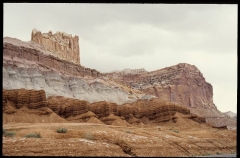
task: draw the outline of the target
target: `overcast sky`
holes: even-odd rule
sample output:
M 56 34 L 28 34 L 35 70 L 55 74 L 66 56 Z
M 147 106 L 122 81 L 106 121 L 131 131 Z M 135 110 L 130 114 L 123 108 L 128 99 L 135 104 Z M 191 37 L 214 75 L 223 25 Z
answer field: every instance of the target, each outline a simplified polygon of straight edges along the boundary
M 37 4 L 19 3 L 17 4 L 4 4 L 4 19 L 3 30 L 4 36 L 17 38 L 23 41 L 31 41 L 31 29 L 35 28 L 43 32 L 47 32 L 50 30 L 54 33 L 57 31 L 79 36 L 80 52 L 80 61 L 83 66 L 95 69 L 101 72 L 108 72 L 114 70 L 122 70 L 126 68 L 138 69 L 139 68 L 144 68 L 148 71 L 152 71 L 181 63 L 188 63 L 196 66 L 203 74 L 207 82 L 211 83 L 213 87 L 213 100 L 218 109 L 223 112 L 230 111 L 237 113 L 237 5 L 209 4 L 205 5 L 201 4 Z

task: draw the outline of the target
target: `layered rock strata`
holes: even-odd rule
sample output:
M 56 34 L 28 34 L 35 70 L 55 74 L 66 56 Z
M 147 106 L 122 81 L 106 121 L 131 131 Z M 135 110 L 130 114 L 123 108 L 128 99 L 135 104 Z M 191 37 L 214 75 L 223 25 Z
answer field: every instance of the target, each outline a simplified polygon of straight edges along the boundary
M 236 126 L 236 121 L 227 118 L 227 122 L 225 118 L 228 117 L 222 113 L 218 110 L 213 102 L 213 89 L 211 84 L 206 82 L 202 74 L 196 66 L 184 63 L 181 63 L 176 65 L 168 67 L 158 70 L 150 72 L 144 72 L 136 74 L 132 73 L 124 74 L 115 72 L 113 73 L 105 73 L 104 76 L 127 85 L 134 89 L 138 89 L 147 94 L 154 95 L 162 100 L 169 102 L 175 102 L 188 107 L 191 111 L 191 112 L 207 118 L 207 122 L 214 124 L 218 124 L 218 126 L 223 126 L 227 124 Z
M 3 98 L 2 103 L 3 101 L 3 109 L 5 108 L 6 104 L 10 101 L 14 104 L 17 109 L 19 109 L 23 107 L 24 106 L 28 107 L 30 109 L 37 109 L 43 107 L 47 107 L 46 95 L 44 90 L 30 90 L 22 89 L 18 89 L 16 90 L 3 90 L 3 95 L 2 93 Z
M 191 119 L 199 123 L 205 123 L 205 119 L 196 115 L 190 114 L 190 110 L 183 106 L 173 103 L 162 101 L 158 99 L 144 100 L 139 100 L 135 103 L 120 105 L 104 101 L 94 103 L 90 103 L 86 101 L 70 98 L 59 96 L 53 96 L 46 99 L 45 91 L 41 90 L 28 90 L 24 89 L 4 90 L 3 88 L 3 112 L 10 114 L 9 109 L 10 108 L 6 109 L 7 105 L 11 104 L 13 110 L 12 113 L 16 112 L 16 110 L 24 108 L 33 109 L 45 108 L 45 112 L 41 113 L 40 115 L 45 114 L 49 114 L 53 112 L 58 115 L 65 119 L 73 120 L 83 122 L 87 122 L 91 118 L 95 118 L 106 124 L 110 125 L 114 124 L 115 120 L 124 120 L 128 124 L 136 125 L 145 124 L 157 125 L 159 123 L 167 121 L 172 121 L 176 123 L 179 117 L 175 116 L 176 112 L 184 114 L 186 118 Z M 47 110 L 49 107 L 52 111 Z
M 114 121 L 118 119 L 126 121 L 129 124 L 135 125 L 146 124 L 156 125 L 161 122 L 170 121 L 177 122 L 178 117 L 174 116 L 176 112 L 184 114 L 186 118 L 191 119 L 199 123 L 206 123 L 205 118 L 192 114 L 190 114 L 190 110 L 183 106 L 173 103 L 162 101 L 158 99 L 144 100 L 139 100 L 136 102 L 127 104 L 119 105 L 112 103 L 103 101 L 99 102 L 91 103 L 91 104 L 85 101 L 81 101 L 69 98 L 52 96 L 48 98 L 48 107 L 52 109 L 55 113 L 67 119 L 74 120 L 73 117 L 77 120 L 81 122 L 86 122 L 92 117 L 96 118 L 108 125 L 112 125 Z
M 77 36 L 72 37 L 72 35 L 67 34 L 63 32 L 57 32 L 54 34 L 53 35 L 51 30 L 47 33 L 42 33 L 39 31 L 33 28 L 31 36 L 31 41 L 35 42 L 35 43 L 39 44 L 44 47 L 49 51 L 55 53 L 57 57 L 63 60 L 69 61 L 79 65 L 80 63 L 80 54 L 79 41 L 79 37 Z
M 27 64 L 23 61 L 19 61 L 5 60 L 6 61 L 3 65 L 3 89 L 18 89 L 22 88 L 40 90 L 45 90 L 47 97 L 56 95 L 60 96 L 64 96 L 88 101 L 89 103 L 100 101 L 104 101 L 104 100 L 121 104 L 128 102 L 134 102 L 144 94 L 131 94 L 127 91 L 118 86 L 111 83 L 107 84 L 103 79 L 98 79 L 74 76 L 70 76 L 66 74 L 59 73 L 58 71 L 53 71 L 53 70 L 41 67 L 35 63 Z
M 46 95 L 44 90 L 30 90 L 22 89 L 4 90 L 3 88 L 2 93 L 2 97 L 3 97 L 2 101 L 3 123 L 9 123 L 13 122 L 18 123 L 36 123 L 49 122 L 47 123 L 68 122 L 63 118 L 62 118 L 55 113 L 49 108 L 48 107 L 48 103 L 46 99 Z
M 112 74 L 112 72 L 104 75 L 113 79 L 124 83 L 130 86 L 134 89 L 138 89 L 148 94 L 154 95 L 159 98 L 166 101 L 171 102 L 177 102 L 184 105 L 188 107 L 209 107 L 215 109 L 217 109 L 213 102 L 212 98 L 213 94 L 212 85 L 206 82 L 202 74 L 197 68 L 196 66 L 182 63 L 177 65 L 158 70 L 150 72 L 145 72 L 138 74 L 130 74 L 122 75 L 121 73 L 116 76 L 116 73 Z
M 49 69 L 52 69 L 60 71 L 62 73 L 74 76 L 91 76 L 96 78 L 101 76 L 101 74 L 99 71 L 81 66 L 78 64 L 73 63 L 66 60 L 62 60 L 56 56 L 55 56 L 47 50 L 44 48 L 35 43 L 29 42 L 24 42 L 17 39 L 8 38 L 4 38 L 3 49 L 3 59 L 13 60 L 23 60 L 30 61 L 30 62 L 38 64 L 40 66 L 45 67 Z

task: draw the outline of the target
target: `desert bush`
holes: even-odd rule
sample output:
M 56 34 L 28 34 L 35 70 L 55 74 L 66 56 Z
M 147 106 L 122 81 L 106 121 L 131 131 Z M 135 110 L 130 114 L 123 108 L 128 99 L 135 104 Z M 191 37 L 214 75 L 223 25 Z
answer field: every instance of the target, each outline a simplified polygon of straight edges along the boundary
M 41 138 L 41 137 L 40 133 L 35 133 L 33 134 L 28 134 L 24 136 L 27 138 Z
M 177 130 L 173 130 L 173 132 L 179 133 L 179 131 Z
M 94 133 L 89 132 L 85 132 L 84 134 L 84 138 L 91 140 L 95 140 L 95 138 L 93 134 Z
M 218 152 L 215 153 L 218 155 L 220 155 L 220 153 Z
M 131 131 L 129 130 L 124 131 L 127 133 L 131 133 Z
M 3 130 L 3 136 L 6 137 L 13 137 L 17 134 L 14 132 Z
M 67 131 L 67 129 L 65 128 L 59 128 L 55 131 L 58 133 L 66 133 Z

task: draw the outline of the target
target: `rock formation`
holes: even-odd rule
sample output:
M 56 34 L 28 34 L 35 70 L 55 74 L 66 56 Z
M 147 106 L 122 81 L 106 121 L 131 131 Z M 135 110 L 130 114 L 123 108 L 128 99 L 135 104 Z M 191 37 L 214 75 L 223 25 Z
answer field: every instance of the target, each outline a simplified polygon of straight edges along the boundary
M 32 41 L 41 45 L 47 49 L 48 50 L 56 54 L 58 58 L 71 62 L 75 63 L 76 64 L 80 64 L 80 58 L 79 37 L 77 36 L 72 37 L 72 35 L 67 34 L 63 32 L 57 32 L 54 34 L 53 35 L 51 30 L 47 33 L 42 33 L 39 31 L 33 28 L 31 36 L 31 41 Z
M 47 97 L 56 95 L 78 99 L 85 100 L 91 103 L 102 101 L 110 102 L 120 104 L 135 102 L 139 99 L 148 100 L 155 97 L 164 101 L 176 103 L 186 106 L 190 109 L 192 113 L 199 115 L 206 118 L 207 122 L 220 126 L 229 125 L 235 126 L 237 121 L 231 118 L 217 110 L 213 102 L 213 90 L 211 84 L 207 83 L 201 73 L 196 66 L 182 63 L 177 65 L 154 71 L 148 72 L 144 69 L 125 69 L 122 71 L 115 71 L 111 73 L 101 73 L 94 69 L 87 68 L 80 65 L 77 61 L 72 60 L 77 59 L 75 55 L 79 50 L 79 46 L 75 44 L 78 38 L 62 33 L 57 33 L 53 35 L 51 32 L 44 34 L 33 29 L 32 36 L 32 41 L 28 42 L 24 42 L 17 39 L 9 38 L 4 38 L 3 45 L 3 89 L 18 89 L 23 88 L 39 90 L 45 90 Z M 127 117 L 133 122 L 138 123 L 140 119 L 132 115 Z M 106 108 L 110 106 L 105 103 L 101 103 Z M 82 113 L 81 109 L 74 107 L 78 112 Z M 125 106 L 131 110 L 132 107 Z
M 127 85 L 134 89 L 138 89 L 147 94 L 154 95 L 162 100 L 169 102 L 174 102 L 183 105 L 187 106 L 191 111 L 191 112 L 207 118 L 208 122 L 216 125 L 223 126 L 227 124 L 236 125 L 236 121 L 232 119 L 226 118 L 226 115 L 217 110 L 216 106 L 213 102 L 213 90 L 212 85 L 206 82 L 202 74 L 195 65 L 181 63 L 176 65 L 158 70 L 150 72 L 144 72 L 136 74 L 134 73 L 128 73 L 126 74 L 114 72 L 115 73 L 106 73 L 102 75 L 116 81 Z
M 27 60 L 14 58 L 13 60 L 6 56 L 4 56 L 3 67 L 3 89 L 18 89 L 22 88 L 40 90 L 40 89 L 45 90 L 47 97 L 55 95 L 69 97 L 78 99 L 85 100 L 91 103 L 105 100 L 111 102 L 122 104 L 128 102 L 133 102 L 145 94 L 139 93 L 140 94 L 135 93 L 135 90 L 131 91 L 133 93 L 128 93 L 131 89 L 125 86 L 118 83 L 99 78 L 95 80 L 93 77 L 87 76 L 82 77 L 80 76 L 70 76 L 69 74 L 61 73 L 59 71 L 41 66 L 37 63 L 28 61 Z
M 117 70 L 111 72 L 111 73 L 115 73 L 120 75 L 133 74 L 140 74 L 146 72 L 147 72 L 144 68 L 138 69 L 131 69 L 127 68 L 129 69 L 125 69 L 121 71 Z
M 30 109 L 37 109 L 43 107 L 47 107 L 46 95 L 44 90 L 31 90 L 21 89 L 17 89 L 15 90 L 3 90 L 3 109 L 5 108 L 6 104 L 8 104 L 9 100 L 17 109 L 23 108 L 21 107 L 25 106 Z
M 176 123 L 179 117 L 175 116 L 176 112 L 183 114 L 186 118 L 191 119 L 199 123 L 206 123 L 205 118 L 192 114 L 190 114 L 190 110 L 183 106 L 179 105 L 175 103 L 166 102 L 158 99 L 144 100 L 138 100 L 137 102 L 120 105 L 103 101 L 92 103 L 91 104 L 85 101 L 78 100 L 70 98 L 63 97 L 57 96 L 53 96 L 48 98 L 48 107 L 54 111 L 55 113 L 68 120 L 77 120 L 81 122 L 87 122 L 90 118 L 94 117 L 98 119 L 108 125 L 112 125 L 117 120 L 126 121 L 127 124 L 137 125 L 144 124 L 153 124 L 157 125 L 159 123 L 167 121 L 172 121 Z
M 120 74 L 115 78 L 116 74 L 105 74 L 105 75 L 114 79 L 115 80 L 123 82 L 128 85 L 134 89 L 138 89 L 148 94 L 154 95 L 159 98 L 166 101 L 173 102 L 177 102 L 184 105 L 188 107 L 208 107 L 216 109 L 212 99 L 213 93 L 211 84 L 207 83 L 204 78 L 202 74 L 194 65 L 184 64 L 179 64 L 177 65 L 158 70 L 150 72 L 144 72 L 138 75 L 134 74 L 128 74 L 124 75 Z
M 225 114 L 232 118 L 237 118 L 237 114 L 233 112 L 229 111 L 228 111 L 223 114 Z
M 10 60 L 11 62 L 16 60 L 21 61 L 27 62 L 34 63 L 42 67 L 54 70 L 56 70 L 62 73 L 74 76 L 85 76 L 100 77 L 101 73 L 97 70 L 84 67 L 77 64 L 64 59 L 65 60 L 62 60 L 52 52 L 49 51 L 37 44 L 32 42 L 24 42 L 16 39 L 8 38 L 4 38 L 3 51 L 3 56 L 4 60 Z
M 17 112 L 18 109 L 39 109 L 43 108 L 41 112 L 36 114 L 43 115 L 50 114 L 53 112 L 57 115 L 65 119 L 70 121 L 74 120 L 80 122 L 88 122 L 89 119 L 99 119 L 99 122 L 102 122 L 108 125 L 117 125 L 117 122 L 123 121 L 128 125 L 152 124 L 156 124 L 167 121 L 172 121 L 176 123 L 178 118 L 179 117 L 175 116 L 176 112 L 184 114 L 186 118 L 191 119 L 199 123 L 205 123 L 205 118 L 190 114 L 190 110 L 187 108 L 173 103 L 162 101 L 158 99 L 144 100 L 138 100 L 137 102 L 129 104 L 125 104 L 120 106 L 115 103 L 111 103 L 104 101 L 92 103 L 91 104 L 86 101 L 72 98 L 68 98 L 61 96 L 51 96 L 46 101 L 46 95 L 44 90 L 29 90 L 23 89 L 7 90 L 3 89 L 3 112 L 7 114 L 11 114 Z

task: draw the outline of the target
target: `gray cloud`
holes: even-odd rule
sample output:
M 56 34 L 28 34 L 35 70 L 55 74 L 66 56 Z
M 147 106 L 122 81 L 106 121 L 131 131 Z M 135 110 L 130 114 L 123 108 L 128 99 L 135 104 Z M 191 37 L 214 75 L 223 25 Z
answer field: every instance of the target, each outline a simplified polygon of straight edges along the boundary
M 231 111 L 236 112 L 237 90 L 237 5 L 201 4 L 97 4 L 40 4 L 19 3 L 15 4 L 4 4 L 4 36 L 8 36 L 20 39 L 24 41 L 29 41 L 33 27 L 43 32 L 54 31 L 63 31 L 70 34 L 79 36 L 80 40 L 80 56 L 81 64 L 87 67 L 93 68 L 103 72 L 128 68 L 144 68 L 149 71 L 155 70 L 180 63 L 187 63 L 196 65 L 203 74 L 207 82 L 209 82 L 213 85 L 214 95 L 214 102 L 221 111 Z

